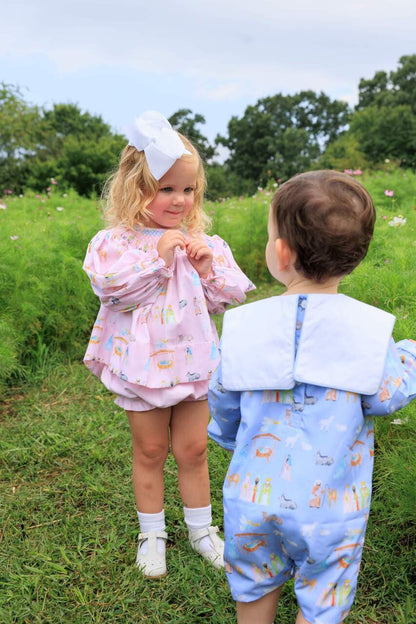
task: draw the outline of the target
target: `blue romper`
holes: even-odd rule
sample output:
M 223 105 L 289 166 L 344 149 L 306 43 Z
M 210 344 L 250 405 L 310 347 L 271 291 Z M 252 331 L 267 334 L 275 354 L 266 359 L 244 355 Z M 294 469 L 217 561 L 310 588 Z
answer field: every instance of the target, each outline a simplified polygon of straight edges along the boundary
M 332 624 L 346 618 L 354 598 L 370 504 L 374 447 L 373 415 L 391 414 L 416 398 L 416 342 L 405 339 L 396 345 L 390 336 L 395 322 L 392 315 L 342 295 L 288 295 L 256 302 L 228 311 L 225 315 L 221 344 L 222 362 L 211 380 L 209 400 L 212 419 L 208 429 L 209 436 L 225 448 L 234 451 L 223 487 L 226 570 L 233 598 L 242 602 L 254 601 L 294 577 L 296 595 L 304 617 L 311 623 Z

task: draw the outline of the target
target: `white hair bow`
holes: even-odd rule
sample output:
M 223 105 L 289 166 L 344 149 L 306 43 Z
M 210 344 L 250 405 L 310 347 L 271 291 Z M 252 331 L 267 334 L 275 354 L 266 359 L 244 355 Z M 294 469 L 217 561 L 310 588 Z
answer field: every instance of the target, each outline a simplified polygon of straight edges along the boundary
M 172 127 L 168 120 L 160 113 L 154 111 L 147 111 L 137 118 L 127 130 L 127 134 L 129 141 L 129 145 L 133 146 L 139 151 L 144 151 L 150 171 L 156 180 L 160 180 L 167 171 L 172 167 L 176 160 L 185 154 L 192 154 L 185 147 L 178 134 Z

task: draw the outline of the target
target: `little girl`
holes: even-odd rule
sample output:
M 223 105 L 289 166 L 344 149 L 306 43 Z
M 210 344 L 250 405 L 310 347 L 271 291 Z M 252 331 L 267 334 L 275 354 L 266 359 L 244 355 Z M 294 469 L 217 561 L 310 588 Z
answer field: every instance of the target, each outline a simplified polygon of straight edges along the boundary
M 209 379 L 219 363 L 218 338 L 210 313 L 222 313 L 228 304 L 241 303 L 253 285 L 236 264 L 228 246 L 220 237 L 203 234 L 207 219 L 202 208 L 205 179 L 201 158 L 191 143 L 183 136 L 176 132 L 161 114 L 149 111 L 137 119 L 129 132 L 129 144 L 122 152 L 118 169 L 107 183 L 107 221 L 110 228 L 98 232 L 88 247 L 84 267 L 101 305 L 84 360 L 87 367 L 117 396 L 115 403 L 126 410 L 132 436 L 133 450 L 133 484 L 140 526 L 139 543 L 136 563 L 146 577 L 160 577 L 166 573 L 163 469 L 170 445 L 178 467 L 178 483 L 191 547 L 219 569 L 223 567 L 223 543 L 217 534 L 218 528 L 212 526 L 209 479 L 206 450 L 208 415 L 207 392 Z

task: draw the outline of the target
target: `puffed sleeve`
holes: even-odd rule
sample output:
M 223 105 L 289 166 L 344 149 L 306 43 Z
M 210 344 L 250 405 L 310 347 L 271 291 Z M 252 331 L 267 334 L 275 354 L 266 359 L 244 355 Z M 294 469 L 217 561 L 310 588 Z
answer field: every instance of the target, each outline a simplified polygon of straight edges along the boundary
M 399 410 L 416 398 L 416 342 L 412 340 L 403 340 L 395 344 L 392 338 L 387 353 L 384 371 L 381 383 L 378 391 L 374 395 L 362 397 L 363 411 L 365 415 L 381 416 L 391 414 Z
M 101 304 L 115 311 L 131 311 L 140 304 L 144 305 L 153 303 L 158 292 L 162 290 L 166 281 L 172 274 L 172 269 L 166 267 L 165 263 L 158 255 L 156 249 L 146 250 L 133 244 L 134 235 L 129 236 L 125 233 L 108 230 L 103 230 L 96 235 L 89 244 L 83 267 L 89 278 L 95 294 L 99 297 Z
M 241 419 L 240 406 L 240 392 L 225 390 L 221 382 L 221 362 L 211 378 L 208 396 L 208 402 L 211 416 L 211 420 L 208 426 L 208 435 L 220 446 L 228 450 L 234 450 L 236 437 Z
M 240 304 L 245 300 L 247 292 L 255 289 L 254 285 L 238 266 L 234 259 L 228 244 L 217 235 L 209 237 L 208 245 L 213 249 L 213 254 L 212 273 L 205 278 L 201 278 L 201 283 L 204 291 L 209 313 L 223 313 L 229 304 Z

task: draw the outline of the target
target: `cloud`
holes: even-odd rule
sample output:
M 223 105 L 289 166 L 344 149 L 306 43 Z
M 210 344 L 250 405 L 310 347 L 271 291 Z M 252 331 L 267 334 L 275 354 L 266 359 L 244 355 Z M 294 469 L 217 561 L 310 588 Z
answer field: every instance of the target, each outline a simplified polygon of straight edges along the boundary
M 357 92 L 353 93 L 352 93 L 340 95 L 336 98 L 342 101 L 347 103 L 348 105 L 352 107 L 356 105 L 358 101 Z
M 213 87 L 210 87 L 206 85 L 198 87 L 197 94 L 199 97 L 214 101 L 218 101 L 233 100 L 245 94 L 244 90 L 242 86 L 235 83 L 228 83 Z
M 293 93 L 306 89 L 320 91 L 352 103 L 356 103 L 359 79 L 372 77 L 377 70 L 394 70 L 401 55 L 415 53 L 414 30 L 416 7 L 414 0 L 396 0 L 392 11 L 391 0 L 350 0 L 346 5 L 327 0 L 292 0 L 288 3 L 274 0 L 212 0 L 208 3 L 199 3 L 193 0 L 60 0 L 12 0 L 2 8 L 2 36 L 0 40 L 0 65 L 4 79 L 19 83 L 19 76 L 30 77 L 26 84 L 40 101 L 70 98 L 95 111 L 102 111 L 116 126 L 130 114 L 129 105 L 136 110 L 156 107 L 167 112 L 185 107 L 216 118 L 215 130 L 221 132 L 232 114 L 241 114 L 245 107 L 268 95 Z
M 237 96 L 241 88 L 232 78 L 237 74 L 248 82 L 266 74 L 269 81 L 276 82 L 275 73 L 293 67 L 298 71 L 315 63 L 333 68 L 339 63 L 338 74 L 351 74 L 354 56 L 358 54 L 357 48 L 365 48 L 376 37 L 382 58 L 382 48 L 391 45 L 392 38 L 400 35 L 402 47 L 408 41 L 414 41 L 414 29 L 411 15 L 416 16 L 416 10 L 413 0 L 397 0 L 394 13 L 388 0 L 350 0 L 347 6 L 324 0 L 295 0 L 285 4 L 271 0 L 226 0 L 213 0 L 208 4 L 187 0 L 175 1 L 155 0 L 151 3 L 140 0 L 74 0 L 70 2 L 55 0 L 15 0 L 4 7 L 2 19 L 4 33 L 0 41 L 0 54 L 26 55 L 43 53 L 49 56 L 63 74 L 94 66 L 124 66 L 165 76 L 178 70 L 187 75 L 203 75 L 233 84 Z M 222 97 L 223 83 L 209 97 Z M 405 20 L 399 6 L 406 7 Z

